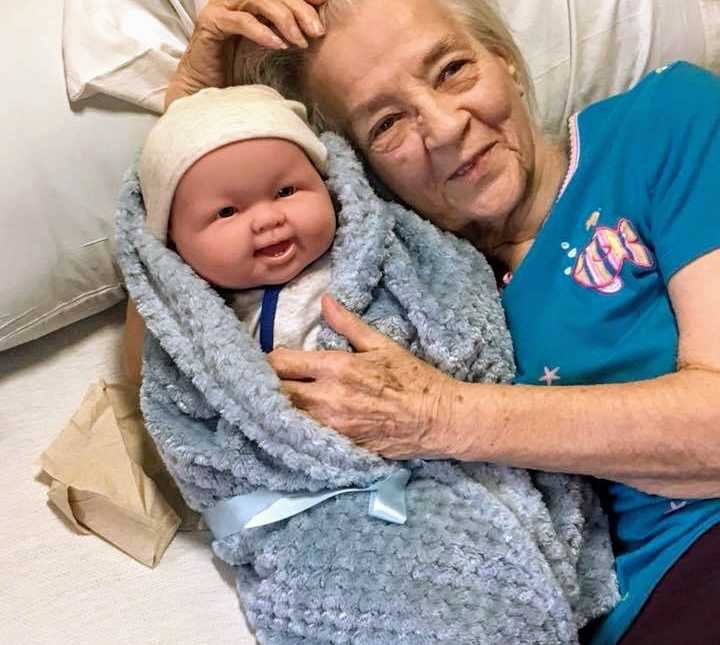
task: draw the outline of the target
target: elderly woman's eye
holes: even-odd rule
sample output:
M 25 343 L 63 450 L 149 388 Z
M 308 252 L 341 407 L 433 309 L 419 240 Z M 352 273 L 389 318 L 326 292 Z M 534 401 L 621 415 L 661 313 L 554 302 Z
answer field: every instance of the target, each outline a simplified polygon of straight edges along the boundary
M 293 186 L 285 186 L 278 191 L 277 196 L 281 198 L 291 197 L 296 192 L 296 188 Z
M 386 117 L 379 122 L 372 130 L 370 134 L 370 139 L 371 141 L 383 134 L 392 128 L 398 119 L 398 115 L 393 115 Z
M 217 211 L 217 216 L 220 218 L 227 218 L 233 216 L 237 211 L 236 207 L 230 206 L 226 206 Z
M 459 60 L 452 62 L 445 67 L 441 73 L 439 78 L 440 82 L 444 81 L 458 73 L 462 68 L 471 61 L 465 60 Z

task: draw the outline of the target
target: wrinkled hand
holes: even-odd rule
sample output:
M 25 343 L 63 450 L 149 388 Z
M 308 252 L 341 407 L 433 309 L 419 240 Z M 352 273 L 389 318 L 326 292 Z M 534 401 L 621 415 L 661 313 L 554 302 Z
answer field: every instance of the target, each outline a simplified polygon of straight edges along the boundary
M 274 49 L 286 49 L 289 43 L 303 48 L 308 46 L 308 39 L 322 36 L 324 31 L 316 9 L 327 0 L 209 0 L 207 4 L 198 14 L 194 32 L 172 80 L 166 98 L 166 106 L 181 96 L 188 95 L 206 87 L 224 87 L 231 58 L 229 45 L 235 36 L 246 38 L 262 46 Z
M 286 48 L 285 41 L 301 47 L 308 47 L 307 37 L 317 37 L 323 35 L 323 29 L 315 7 L 322 5 L 327 0 L 210 0 L 198 15 L 196 29 L 211 38 L 222 41 L 232 36 L 244 37 L 262 46 L 273 48 Z M 279 33 L 282 38 L 275 34 L 273 29 Z
M 418 359 L 398 345 L 367 325 L 328 296 L 323 297 L 323 314 L 329 325 L 350 341 L 357 353 L 296 351 L 280 348 L 269 354 L 270 363 L 281 378 L 283 388 L 295 405 L 323 424 L 334 428 L 368 450 L 395 459 L 441 457 L 450 455 L 451 447 L 447 445 L 448 430 L 452 422 L 451 411 L 456 381 Z

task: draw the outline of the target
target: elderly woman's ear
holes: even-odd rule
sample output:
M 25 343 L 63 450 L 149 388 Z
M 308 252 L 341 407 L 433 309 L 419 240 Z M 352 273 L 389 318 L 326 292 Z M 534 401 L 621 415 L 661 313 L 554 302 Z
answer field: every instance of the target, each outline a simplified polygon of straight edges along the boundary
M 513 63 L 508 63 L 508 71 L 511 76 L 517 85 L 520 96 L 525 96 L 525 90 L 523 86 L 518 77 L 518 72 L 516 67 Z
M 501 59 L 505 65 L 508 73 L 516 83 L 520 96 L 524 96 L 526 92 L 518 67 L 509 51 L 498 46 L 492 46 L 488 48 L 491 52 L 493 54 Z

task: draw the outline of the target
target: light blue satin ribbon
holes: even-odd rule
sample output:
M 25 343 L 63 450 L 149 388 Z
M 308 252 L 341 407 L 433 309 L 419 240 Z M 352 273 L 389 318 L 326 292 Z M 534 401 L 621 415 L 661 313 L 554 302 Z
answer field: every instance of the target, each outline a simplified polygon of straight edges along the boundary
M 385 479 L 366 488 L 345 488 L 311 495 L 299 494 L 283 494 L 265 489 L 223 500 L 203 513 L 203 518 L 216 539 L 222 539 L 243 529 L 265 526 L 291 517 L 320 504 L 327 500 L 340 495 L 349 493 L 370 492 L 368 515 L 396 524 L 404 524 L 406 520 L 406 509 L 405 490 L 410 477 L 409 470 L 401 469 Z

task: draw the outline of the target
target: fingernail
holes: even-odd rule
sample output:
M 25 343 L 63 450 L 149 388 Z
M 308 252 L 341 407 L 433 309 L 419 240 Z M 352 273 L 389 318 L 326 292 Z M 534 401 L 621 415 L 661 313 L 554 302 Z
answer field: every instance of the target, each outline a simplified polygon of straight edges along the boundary
M 287 44 L 277 36 L 273 36 L 272 41 L 276 46 L 282 49 L 287 49 Z
M 301 48 L 306 48 L 309 46 L 307 40 L 299 30 L 293 30 L 293 38 L 298 44 Z
M 320 36 L 324 34 L 324 29 L 322 25 L 319 21 L 314 21 L 312 25 L 313 32 L 315 36 Z

